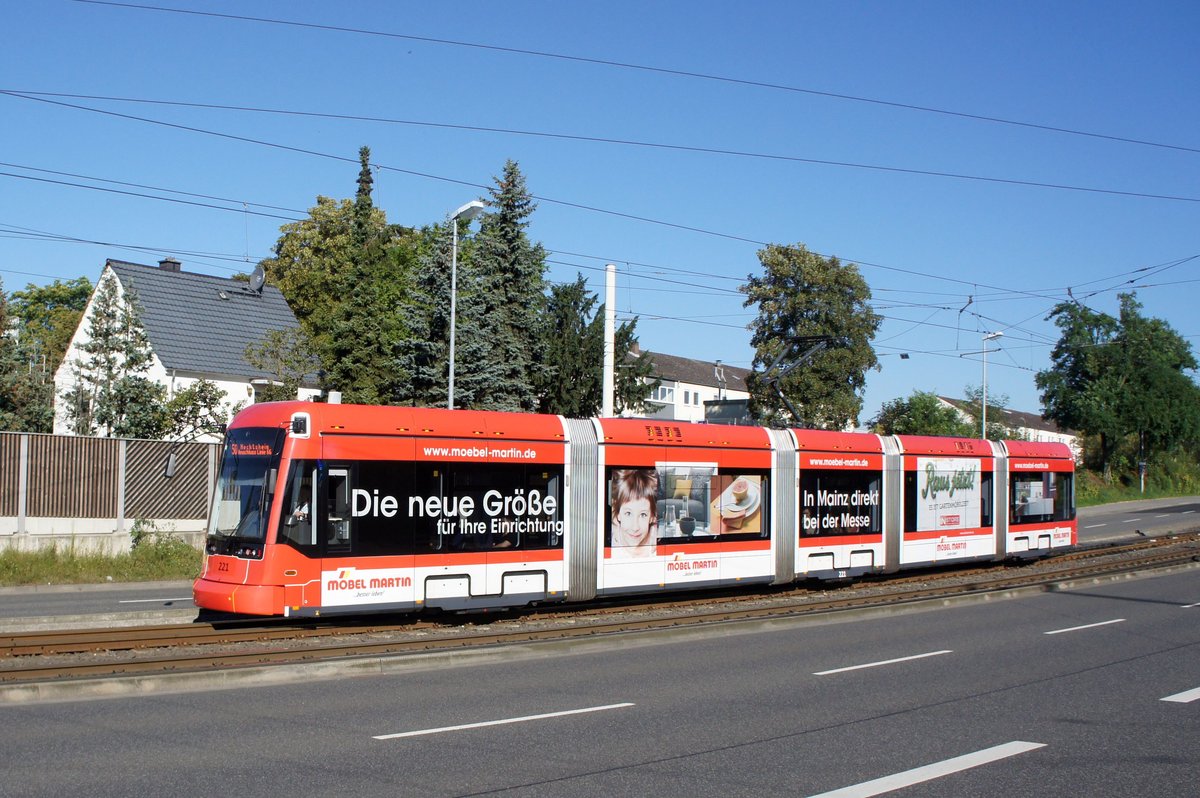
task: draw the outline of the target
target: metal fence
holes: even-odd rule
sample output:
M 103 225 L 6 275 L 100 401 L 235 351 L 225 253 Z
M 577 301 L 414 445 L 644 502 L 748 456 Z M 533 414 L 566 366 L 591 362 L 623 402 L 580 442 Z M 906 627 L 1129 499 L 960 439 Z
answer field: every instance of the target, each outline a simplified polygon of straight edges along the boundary
M 20 433 L 0 433 L 0 548 L 34 549 L 52 543 L 68 543 L 111 552 L 128 549 L 134 522 L 150 522 L 159 530 L 176 532 L 195 540 L 202 536 L 219 453 L 219 444 L 197 443 L 172 444 L 168 442 Z M 166 477 L 167 456 L 173 449 L 177 457 L 173 476 Z

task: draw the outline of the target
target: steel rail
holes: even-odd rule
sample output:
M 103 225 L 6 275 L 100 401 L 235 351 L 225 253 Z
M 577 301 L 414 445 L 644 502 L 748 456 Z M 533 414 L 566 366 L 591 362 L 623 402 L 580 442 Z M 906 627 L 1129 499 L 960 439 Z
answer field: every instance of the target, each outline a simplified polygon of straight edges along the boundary
M 384 656 L 616 634 L 687 626 L 692 627 L 739 621 L 791 618 L 886 605 L 895 605 L 1031 587 L 1056 585 L 1075 580 L 1174 566 L 1200 561 L 1200 546 L 1193 540 L 1164 553 L 1150 553 L 1131 559 L 1083 565 L 967 583 L 930 584 L 920 587 L 814 600 L 797 598 L 767 605 L 744 608 L 731 607 L 688 613 L 686 606 L 634 605 L 625 608 L 628 614 L 650 611 L 665 613 L 651 618 L 622 618 L 580 624 L 580 614 L 562 614 L 557 624 L 544 619 L 545 627 L 377 641 L 359 641 L 327 646 L 256 648 L 246 650 L 183 654 L 120 661 L 44 664 L 34 657 L 27 667 L 0 668 L 0 682 L 14 683 L 102 676 L 180 672 L 374 656 Z M 411 624 L 401 627 L 363 627 L 340 633 L 364 635 L 414 630 Z M 689 606 L 703 609 L 704 603 L 698 600 Z M 769 601 L 779 597 L 759 596 L 758 601 Z M 926 573 L 924 582 L 939 581 Z

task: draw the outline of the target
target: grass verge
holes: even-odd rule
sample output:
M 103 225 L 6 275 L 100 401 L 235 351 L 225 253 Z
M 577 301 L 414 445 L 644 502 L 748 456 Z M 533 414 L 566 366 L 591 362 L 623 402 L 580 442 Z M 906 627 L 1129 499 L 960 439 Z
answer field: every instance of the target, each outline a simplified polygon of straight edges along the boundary
M 131 552 L 113 555 L 76 551 L 72 545 L 64 548 L 50 547 L 37 551 L 25 552 L 10 549 L 0 552 L 0 586 L 88 584 L 111 582 L 169 581 L 194 579 L 200 572 L 202 555 L 199 551 L 182 539 L 151 529 L 134 527 Z

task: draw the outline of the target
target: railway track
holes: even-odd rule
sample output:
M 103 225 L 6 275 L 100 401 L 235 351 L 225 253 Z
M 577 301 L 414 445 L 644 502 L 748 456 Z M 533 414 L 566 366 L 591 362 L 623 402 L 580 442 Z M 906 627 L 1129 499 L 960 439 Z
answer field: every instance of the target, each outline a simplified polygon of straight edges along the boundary
M 13 684 L 123 675 L 181 673 L 205 670 L 410 654 L 549 640 L 565 640 L 642 631 L 755 620 L 789 618 L 854 609 L 904 604 L 966 595 L 1060 584 L 1070 581 L 1200 562 L 1200 534 L 1191 533 L 1118 546 L 1078 550 L 1032 564 L 961 568 L 857 582 L 845 587 L 791 587 L 783 590 L 708 593 L 662 600 L 642 600 L 580 607 L 566 606 L 429 620 L 407 617 L 401 622 L 219 622 L 112 629 L 0 634 L 0 683 Z

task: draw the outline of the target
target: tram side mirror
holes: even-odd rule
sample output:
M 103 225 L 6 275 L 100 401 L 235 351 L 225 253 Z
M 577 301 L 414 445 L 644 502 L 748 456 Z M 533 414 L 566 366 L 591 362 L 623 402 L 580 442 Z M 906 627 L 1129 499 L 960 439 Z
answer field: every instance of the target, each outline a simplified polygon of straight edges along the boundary
M 174 451 L 169 451 L 167 455 L 164 467 L 163 476 L 165 479 L 169 479 L 175 476 L 177 465 L 177 453 Z

